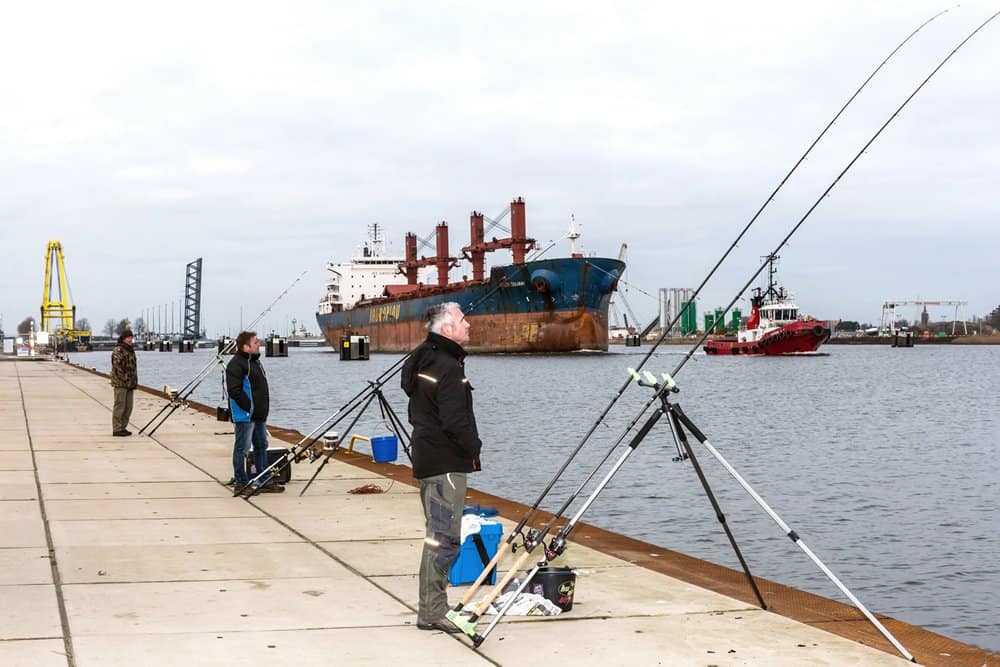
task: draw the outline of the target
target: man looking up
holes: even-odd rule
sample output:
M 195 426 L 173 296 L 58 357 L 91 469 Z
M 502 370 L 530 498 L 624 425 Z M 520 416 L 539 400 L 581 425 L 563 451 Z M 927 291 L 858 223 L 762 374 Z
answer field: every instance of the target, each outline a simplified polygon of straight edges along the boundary
M 427 338 L 412 353 L 403 366 L 401 386 L 409 397 L 409 421 L 412 426 L 411 449 L 413 474 L 419 481 L 426 529 L 419 574 L 419 603 L 417 627 L 422 630 L 437 630 L 453 633 L 461 631 L 444 617 L 449 609 L 447 597 L 448 572 L 460 549 L 461 521 L 466 493 L 467 473 L 481 470 L 479 458 L 481 445 L 473 409 L 472 388 L 464 374 L 465 351 L 461 345 L 468 342 L 470 326 L 457 303 L 448 302 L 429 307 L 426 316 Z

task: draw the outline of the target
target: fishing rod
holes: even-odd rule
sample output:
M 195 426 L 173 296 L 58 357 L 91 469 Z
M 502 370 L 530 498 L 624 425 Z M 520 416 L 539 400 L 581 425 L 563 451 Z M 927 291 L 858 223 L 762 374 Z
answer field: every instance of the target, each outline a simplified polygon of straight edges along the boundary
M 552 541 L 537 565 L 519 586 L 517 592 L 500 611 L 482 635 L 475 632 L 475 625 L 478 619 L 503 588 L 522 568 L 537 545 L 544 544 L 545 533 L 550 530 L 554 520 L 540 532 L 533 541 L 525 546 L 525 552 L 503 580 L 468 619 L 464 619 L 454 609 L 448 613 L 448 618 L 470 636 L 477 647 L 482 643 L 510 607 L 514 598 L 526 588 L 532 576 L 553 557 L 564 551 L 566 538 L 578 521 L 635 449 L 638 444 L 659 417 L 666 413 L 674 415 L 677 421 L 672 421 L 672 431 L 678 430 L 681 423 L 695 436 L 779 526 L 785 533 L 833 582 L 900 653 L 913 662 L 913 657 L 878 621 L 802 541 L 796 532 L 789 527 L 733 468 L 678 408 L 672 409 L 665 397 L 666 392 L 677 389 L 672 375 L 664 374 L 664 382 L 655 384 L 654 400 L 661 400 L 661 407 L 629 445 L 628 449 L 602 481 L 573 518 Z M 996 12 L 965 37 L 926 77 L 886 120 L 781 241 L 729 305 L 727 309 L 732 307 L 743 292 L 747 289 L 835 186 L 898 115 L 940 69 L 973 37 L 1000 14 Z M 677 366 L 678 372 L 707 336 L 707 332 Z M 635 424 L 648 408 L 648 403 L 636 419 Z
M 665 327 L 652 347 L 642 358 L 636 369 L 641 371 L 663 341 L 704 288 L 786 183 L 839 118 L 875 76 L 898 51 L 926 26 L 950 10 L 945 9 L 926 20 L 902 40 L 878 65 L 847 100 L 806 149 L 760 206 L 694 291 L 688 305 Z M 618 390 L 605 408 L 556 472 L 500 548 L 486 571 L 490 571 L 512 546 L 514 539 L 523 532 L 527 524 L 537 512 L 541 504 L 625 392 L 631 383 L 628 379 Z M 473 584 L 455 609 L 459 609 L 470 602 L 485 579 L 485 575 Z M 640 339 L 649 334 L 658 322 L 657 317 L 640 334 Z M 638 421 L 638 417 L 621 436 L 615 446 L 621 443 Z M 565 503 L 556 515 L 557 519 L 569 507 Z M 610 456 L 610 451 L 601 464 L 606 462 Z M 590 482 L 594 472 L 583 483 Z
M 672 432 L 680 431 L 681 422 L 695 436 L 793 541 L 851 601 L 892 645 L 909 660 L 915 660 L 906 650 L 802 541 L 796 532 L 787 525 L 736 471 L 678 408 L 672 409 L 665 397 L 668 391 L 676 390 L 676 384 L 671 375 L 664 374 L 664 383 L 654 383 L 654 398 L 661 401 L 661 407 L 629 445 L 628 449 L 605 477 L 573 518 L 552 541 L 537 565 L 519 586 L 517 592 L 492 621 L 483 635 L 475 633 L 475 622 L 485 609 L 482 604 L 467 622 L 458 617 L 454 610 L 448 613 L 448 617 L 470 636 L 477 647 L 481 644 L 514 602 L 515 596 L 526 588 L 532 576 L 554 556 L 562 553 L 567 537 L 581 517 L 635 449 L 643 437 L 664 412 L 673 415 Z M 732 307 L 753 282 L 823 200 L 889 125 L 940 69 L 973 37 L 1000 14 L 996 12 L 965 37 L 927 76 L 889 117 L 833 181 L 783 239 L 728 306 Z M 515 566 L 486 601 L 487 605 L 495 599 L 498 592 L 523 566 L 536 546 L 543 543 L 545 536 L 543 532 L 525 551 Z M 678 372 L 706 338 L 707 332 L 677 366 Z M 648 404 L 639 415 L 648 410 Z
M 186 404 L 186 400 L 210 374 L 216 365 L 224 364 L 224 356 L 232 353 L 235 347 L 235 340 L 231 340 L 221 348 L 217 350 L 215 357 L 210 361 L 180 390 L 176 392 L 171 392 L 168 396 L 169 401 L 138 432 L 143 433 L 156 422 L 146 435 L 151 436 L 165 423 L 176 410 Z M 309 271 L 304 271 L 273 300 L 245 329 L 252 330 L 271 310 L 302 278 Z
M 265 479 L 267 474 L 277 474 L 293 463 L 309 457 L 312 464 L 318 457 L 315 446 L 320 438 L 359 407 L 361 411 L 352 423 L 353 425 L 376 396 L 381 394 L 381 387 L 401 370 L 404 363 L 412 354 L 411 350 L 390 366 L 375 381 L 368 381 L 368 386 L 360 390 L 308 434 L 301 439 L 245 485 L 234 490 L 234 496 L 241 495 L 248 499 L 259 493 L 261 480 Z M 463 314 L 468 315 L 484 303 L 500 289 L 508 285 L 511 278 L 522 265 L 513 265 L 490 290 L 467 308 Z M 556 245 L 555 241 L 550 241 L 549 245 L 535 254 L 535 261 Z M 405 429 L 399 424 L 400 431 L 405 434 Z M 382 397 L 380 404 L 388 405 Z M 325 466 L 329 457 L 321 466 Z

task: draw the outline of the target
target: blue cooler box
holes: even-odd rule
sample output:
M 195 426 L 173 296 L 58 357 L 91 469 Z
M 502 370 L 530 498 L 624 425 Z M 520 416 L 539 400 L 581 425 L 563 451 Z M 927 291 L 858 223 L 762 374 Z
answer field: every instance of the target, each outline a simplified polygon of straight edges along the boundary
M 462 545 L 459 555 L 452 565 L 449 571 L 449 580 L 451 585 L 459 585 L 473 583 L 496 554 L 502 535 L 502 525 L 497 522 L 482 523 L 479 533 L 468 536 Z M 496 567 L 483 582 L 491 585 L 496 582 Z

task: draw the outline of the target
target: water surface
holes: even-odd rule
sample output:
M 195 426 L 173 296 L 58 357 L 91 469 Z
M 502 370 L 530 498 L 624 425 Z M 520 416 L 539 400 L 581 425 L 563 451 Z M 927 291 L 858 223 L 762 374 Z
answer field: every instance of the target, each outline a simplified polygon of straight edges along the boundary
M 837 346 L 823 356 L 801 358 L 693 357 L 677 377 L 681 390 L 675 399 L 733 466 L 869 608 L 989 650 L 1000 650 L 1000 523 L 997 519 L 1000 387 L 1000 347 L 925 346 L 909 349 Z M 476 356 L 467 361 L 484 448 L 483 471 L 470 476 L 470 486 L 531 505 L 565 458 L 624 383 L 627 367 L 639 364 L 647 349 L 620 348 L 607 354 Z M 672 462 L 676 447 L 662 421 L 629 459 L 583 520 L 601 527 L 737 569 L 739 565 L 689 464 Z M 375 354 L 368 362 L 343 362 L 327 349 L 292 348 L 289 358 L 265 359 L 271 390 L 271 423 L 309 432 L 401 357 Z M 754 573 L 834 599 L 848 601 L 712 457 L 696 444 L 696 454 Z M 649 390 L 630 388 L 542 506 L 556 510 L 612 446 L 649 397 Z M 213 356 L 201 349 L 193 354 L 138 352 L 140 383 L 183 387 Z M 196 391 L 193 398 L 213 406 L 222 398 L 221 372 L 215 371 Z M 648 362 L 649 370 L 672 371 L 686 349 L 667 348 Z M 108 371 L 110 352 L 74 354 L 72 361 Z M 395 377 L 387 385 L 386 396 L 405 420 L 406 404 Z M 371 436 L 386 432 L 376 411 L 353 431 Z

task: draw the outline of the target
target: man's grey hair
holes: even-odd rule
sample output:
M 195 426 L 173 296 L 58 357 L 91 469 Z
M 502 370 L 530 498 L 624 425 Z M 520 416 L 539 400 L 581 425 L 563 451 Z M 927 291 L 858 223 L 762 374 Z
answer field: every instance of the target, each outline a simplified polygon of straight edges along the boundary
M 455 302 L 444 302 L 435 305 L 428 308 L 425 315 L 425 326 L 429 332 L 440 334 L 443 324 L 457 325 L 457 319 L 454 314 L 457 309 L 460 313 L 460 305 Z

